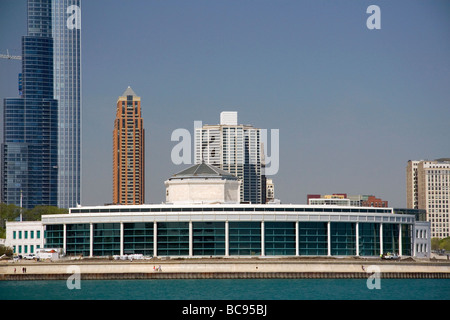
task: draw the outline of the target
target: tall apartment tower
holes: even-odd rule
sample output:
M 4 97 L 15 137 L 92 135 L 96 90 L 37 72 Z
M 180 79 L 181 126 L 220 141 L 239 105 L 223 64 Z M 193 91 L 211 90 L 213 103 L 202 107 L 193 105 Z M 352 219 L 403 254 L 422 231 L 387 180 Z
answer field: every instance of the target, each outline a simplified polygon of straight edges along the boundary
M 262 153 L 260 129 L 254 127 L 249 125 L 239 125 L 237 119 L 237 112 L 222 112 L 220 116 L 220 125 L 203 125 L 203 128 L 195 128 L 195 161 L 197 164 L 202 163 L 206 163 L 227 171 L 236 176 L 241 180 L 240 197 L 240 201 L 244 203 L 265 203 L 265 190 L 263 187 L 263 174 L 261 158 Z
M 418 164 L 422 161 L 417 161 L 409 160 L 407 166 L 406 173 L 407 185 L 406 183 L 407 201 L 407 207 L 410 208 L 414 209 L 418 209 L 418 175 L 417 177 Z
M 54 88 L 54 97 L 58 102 L 58 208 L 69 208 L 81 203 L 81 83 L 81 0 L 52 0 L 52 34 L 54 47 L 53 54 Z
M 431 224 L 431 237 L 444 238 L 450 236 L 450 224 L 449 220 L 450 210 L 450 158 L 444 158 L 431 161 L 408 161 L 407 168 L 407 207 L 417 209 L 425 209 L 427 213 L 427 219 Z
M 53 55 L 52 20 L 52 0 L 27 0 L 27 35 L 22 37 L 22 87 L 19 93 L 19 98 L 4 98 L 4 140 L 2 144 L 2 175 L 1 184 L 2 202 L 9 204 L 21 205 L 25 208 L 32 208 L 38 205 L 57 206 L 58 152 L 58 102 L 54 98 Z
M 141 100 L 129 86 L 119 98 L 117 104 L 116 118 L 114 123 L 113 140 L 113 203 L 117 204 L 128 205 L 143 204 L 145 188 L 144 183 L 144 135 L 143 120 L 141 114 Z

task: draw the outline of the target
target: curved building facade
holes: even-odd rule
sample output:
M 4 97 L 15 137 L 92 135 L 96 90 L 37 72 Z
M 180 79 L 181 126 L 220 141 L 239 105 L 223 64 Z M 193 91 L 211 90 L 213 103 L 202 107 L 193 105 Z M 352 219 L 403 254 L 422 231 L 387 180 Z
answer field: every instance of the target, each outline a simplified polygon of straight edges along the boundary
M 259 205 L 237 204 L 195 205 L 164 205 L 112 206 L 82 207 L 70 209 L 70 213 L 66 215 L 49 215 L 41 217 L 45 232 L 45 247 L 62 248 L 67 255 L 104 256 L 135 254 L 142 254 L 146 256 L 160 256 L 183 257 L 212 256 L 226 257 L 231 256 L 379 256 L 388 252 L 406 256 L 414 256 L 415 215 L 394 214 L 392 208 L 376 208 L 298 205 Z

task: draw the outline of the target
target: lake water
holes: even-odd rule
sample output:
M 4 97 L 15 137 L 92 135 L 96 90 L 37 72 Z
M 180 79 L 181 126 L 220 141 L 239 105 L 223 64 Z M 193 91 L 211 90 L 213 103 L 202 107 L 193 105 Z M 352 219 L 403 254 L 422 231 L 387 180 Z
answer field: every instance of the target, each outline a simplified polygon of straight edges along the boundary
M 367 279 L 247 279 L 243 280 L 229 279 L 211 279 L 197 280 L 83 280 L 79 281 L 80 289 L 69 289 L 66 281 L 0 281 L 0 300 L 149 300 L 437 300 L 450 300 L 450 279 L 379 279 L 380 289 L 369 289 L 367 285 Z

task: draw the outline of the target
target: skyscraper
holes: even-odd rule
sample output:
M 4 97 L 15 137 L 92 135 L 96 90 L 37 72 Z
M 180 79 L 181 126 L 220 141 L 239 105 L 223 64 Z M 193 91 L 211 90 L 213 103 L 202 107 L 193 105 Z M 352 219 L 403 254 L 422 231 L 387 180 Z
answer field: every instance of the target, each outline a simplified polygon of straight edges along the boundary
M 1 193 L 4 202 L 19 205 L 23 199 L 23 206 L 29 208 L 39 205 L 52 205 L 67 208 L 72 207 L 81 202 L 81 26 L 81 0 L 27 0 L 27 25 L 28 35 L 22 38 L 22 49 L 23 53 L 22 72 L 19 76 L 19 86 L 20 98 L 9 98 L 4 100 L 4 142 L 2 146 L 2 172 Z
M 144 135 L 143 120 L 141 114 L 141 100 L 129 86 L 117 102 L 116 118 L 114 123 L 113 140 L 113 203 L 126 205 L 139 204 L 143 204 L 145 188 L 144 183 Z
M 81 0 L 52 0 L 52 34 L 54 46 L 53 54 L 54 88 L 54 97 L 58 102 L 58 206 L 62 208 L 73 207 L 81 203 Z
M 205 125 L 201 128 L 196 128 L 195 133 L 195 162 L 211 164 L 236 176 L 241 180 L 240 196 L 241 202 L 254 203 L 265 203 L 265 190 L 263 187 L 263 179 L 264 179 L 261 160 L 262 152 L 260 137 L 260 129 L 254 127 L 249 125 L 238 125 L 237 116 L 237 112 L 222 112 L 220 116 L 220 125 Z
M 51 0 L 28 0 L 27 15 L 27 35 L 22 37 L 22 52 L 21 97 L 4 99 L 4 141 L 2 145 L 2 178 L 1 185 L 2 199 L 5 203 L 21 205 L 26 208 L 31 208 L 38 205 L 57 205 L 57 195 L 58 151 L 57 147 L 58 137 L 58 104 L 54 97 L 53 59 L 52 16 L 52 5 Z
M 408 161 L 407 168 L 407 207 L 415 209 L 425 209 L 427 213 L 427 219 L 431 224 L 431 236 L 438 238 L 450 237 L 450 207 L 450 158 L 444 158 L 431 161 Z

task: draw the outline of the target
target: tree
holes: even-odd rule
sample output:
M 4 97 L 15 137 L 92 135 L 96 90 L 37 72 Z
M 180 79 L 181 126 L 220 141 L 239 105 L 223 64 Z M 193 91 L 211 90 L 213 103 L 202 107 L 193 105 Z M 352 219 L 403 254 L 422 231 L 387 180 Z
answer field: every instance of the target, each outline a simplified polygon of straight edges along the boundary
M 439 250 L 440 240 L 439 238 L 432 238 L 431 241 L 431 250 Z
M 25 221 L 36 221 L 41 220 L 41 216 L 43 215 L 60 214 L 67 214 L 69 210 L 60 208 L 53 206 L 37 206 L 32 209 L 29 209 L 24 212 L 23 216 Z
M 450 237 L 446 237 L 448 238 L 439 239 L 441 238 L 432 238 L 431 241 L 431 249 L 434 250 L 439 250 L 444 249 L 442 250 L 450 251 Z
M 450 237 L 446 237 L 448 238 L 445 238 L 440 241 L 440 246 L 439 244 L 440 249 L 443 249 L 447 251 L 450 251 Z
M 12 248 L 3 246 L 4 245 L 0 245 L 0 256 L 2 256 L 4 254 L 9 257 L 12 257 L 13 256 L 13 252 Z
M 1 221 L 0 226 L 4 226 L 4 220 L 10 221 L 14 221 L 20 214 L 20 207 L 17 206 L 13 204 L 10 204 L 0 203 L 0 215 Z
M 6 222 L 13 221 L 18 221 L 22 211 L 22 221 L 37 221 L 41 220 L 41 215 L 58 214 L 67 214 L 69 210 L 51 206 L 37 206 L 32 209 L 24 209 L 17 206 L 13 204 L 0 203 L 0 238 L 6 238 Z

